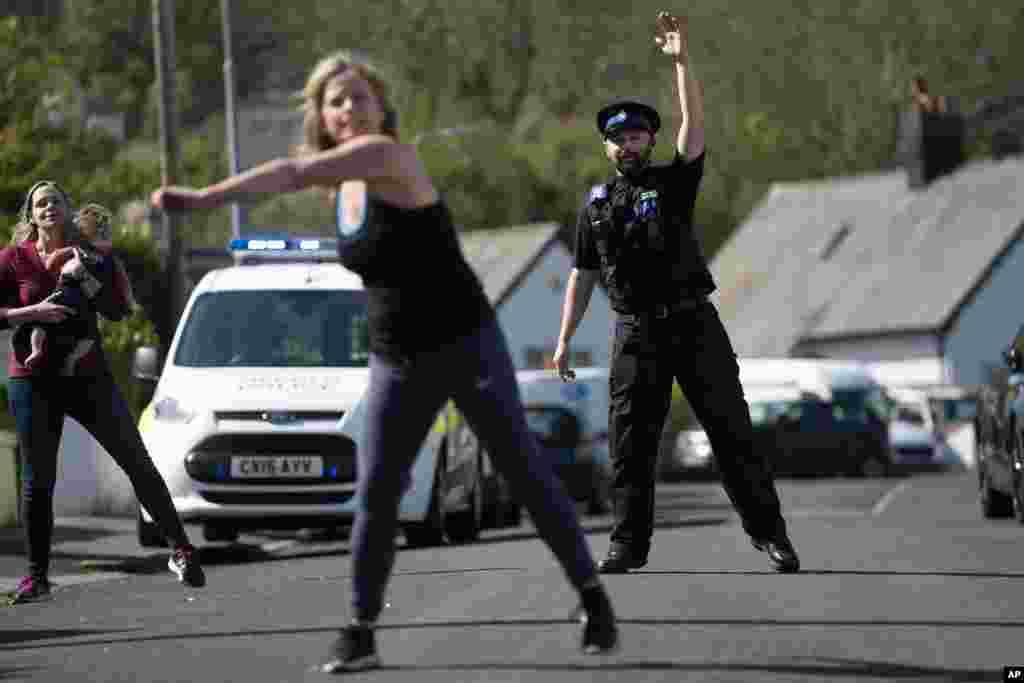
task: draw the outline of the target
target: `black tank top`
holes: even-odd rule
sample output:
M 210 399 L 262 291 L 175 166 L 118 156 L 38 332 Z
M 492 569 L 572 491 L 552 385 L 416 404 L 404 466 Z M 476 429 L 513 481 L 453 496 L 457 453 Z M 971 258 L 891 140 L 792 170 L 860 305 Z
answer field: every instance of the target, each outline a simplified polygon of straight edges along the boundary
M 393 359 L 407 359 L 419 353 L 434 350 L 475 331 L 495 315 L 476 275 L 466 261 L 461 249 L 449 210 L 443 201 L 416 209 L 404 209 L 372 197 L 367 197 L 366 210 L 358 241 L 371 248 L 356 248 L 357 258 L 346 258 L 344 235 L 339 245 L 343 263 L 362 277 L 368 296 L 370 350 Z

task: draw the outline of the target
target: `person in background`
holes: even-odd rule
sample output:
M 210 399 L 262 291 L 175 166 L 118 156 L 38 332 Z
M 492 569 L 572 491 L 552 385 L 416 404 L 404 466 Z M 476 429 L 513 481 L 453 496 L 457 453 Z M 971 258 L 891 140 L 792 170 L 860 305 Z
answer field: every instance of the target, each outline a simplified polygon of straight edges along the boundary
M 79 246 L 69 246 L 57 249 L 46 258 L 46 269 L 58 279 L 58 287 L 46 300 L 74 309 L 75 313 L 60 323 L 21 326 L 14 335 L 12 344 L 19 361 L 29 368 L 38 369 L 46 363 L 56 364 L 62 375 L 74 374 L 75 363 L 93 346 L 85 309 L 86 302 L 97 295 L 102 286 L 97 274 L 102 270 L 103 260 L 112 258 L 111 251 L 113 246 L 110 213 L 106 208 L 98 204 L 89 204 L 78 211 L 74 221 L 82 238 Z M 127 278 L 119 268 L 115 274 L 123 279 L 124 286 L 130 290 Z M 46 354 L 48 336 L 51 342 L 51 352 Z M 76 258 L 84 268 L 72 263 Z
M 83 319 L 92 344 L 75 364 L 73 374 L 66 376 L 48 367 L 29 368 L 11 353 L 8 370 L 9 407 L 15 421 L 19 452 L 22 459 L 22 517 L 29 571 L 18 585 L 10 601 L 16 604 L 49 597 L 52 585 L 48 576 L 54 520 L 53 497 L 57 473 L 58 450 L 65 417 L 72 417 L 83 426 L 125 471 L 141 504 L 149 511 L 174 548 L 167 565 L 187 587 L 204 586 L 206 577 L 174 507 L 166 484 L 149 457 L 130 411 L 112 375 L 103 352 L 96 318 L 97 314 L 115 322 L 129 313 L 129 300 L 112 260 L 103 260 L 89 276 L 100 285 L 95 296 L 87 300 L 80 312 L 47 299 L 57 287 L 58 279 L 45 265 L 48 258 L 62 248 L 83 248 L 83 241 L 71 217 L 72 205 L 65 191 L 55 182 L 47 180 L 34 184 L 28 191 L 14 231 L 13 244 L 0 250 L 0 328 L 62 323 L 72 315 Z M 82 279 L 86 267 L 77 256 L 66 262 L 60 273 Z

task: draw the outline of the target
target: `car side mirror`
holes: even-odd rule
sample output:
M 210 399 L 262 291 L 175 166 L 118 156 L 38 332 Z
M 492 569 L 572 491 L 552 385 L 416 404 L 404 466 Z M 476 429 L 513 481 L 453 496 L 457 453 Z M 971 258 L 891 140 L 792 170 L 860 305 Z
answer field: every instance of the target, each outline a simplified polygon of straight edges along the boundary
M 143 383 L 155 385 L 159 380 L 162 362 L 159 351 L 156 347 L 144 346 L 136 349 L 133 360 L 132 373 L 133 378 Z

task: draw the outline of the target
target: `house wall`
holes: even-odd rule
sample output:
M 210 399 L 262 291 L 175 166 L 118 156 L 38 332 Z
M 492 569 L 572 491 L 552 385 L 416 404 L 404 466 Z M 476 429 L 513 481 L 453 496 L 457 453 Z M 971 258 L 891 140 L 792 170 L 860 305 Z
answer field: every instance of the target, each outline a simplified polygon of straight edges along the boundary
M 794 348 L 793 355 L 817 355 L 827 358 L 867 362 L 876 361 L 892 361 L 925 358 L 939 358 L 941 351 L 938 336 L 926 334 L 908 334 L 906 335 L 891 335 L 869 336 L 853 339 L 817 340 L 803 341 Z
M 1003 368 L 1001 354 L 1024 323 L 1024 310 L 1020 309 L 1021 276 L 1024 271 L 1024 248 L 1019 240 L 1001 260 L 989 278 L 979 289 L 973 298 L 960 312 L 959 316 L 941 342 L 937 336 L 913 335 L 894 337 L 870 337 L 854 340 L 802 342 L 797 348 L 800 353 L 813 352 L 828 357 L 869 361 L 881 361 L 926 358 L 943 359 L 947 381 L 958 384 L 975 385 L 989 381 L 991 368 Z
M 553 355 L 556 345 L 566 284 L 572 268 L 572 260 L 567 250 L 559 243 L 549 248 L 519 286 L 498 308 L 498 319 L 506 336 L 515 367 L 519 369 L 527 368 L 527 349 L 542 348 L 548 358 Z M 594 365 L 607 367 L 610 361 L 610 344 L 613 316 L 608 300 L 603 290 L 598 285 L 595 289 L 585 316 L 572 340 L 571 351 L 575 353 L 589 351 Z
M 1019 239 L 996 267 L 988 281 L 982 286 L 969 304 L 964 307 L 946 338 L 946 358 L 958 383 L 971 385 L 988 381 L 990 367 L 1003 368 L 1001 354 L 1009 345 L 1024 321 L 1024 310 L 1021 306 L 1021 275 L 1024 271 L 1024 249 Z

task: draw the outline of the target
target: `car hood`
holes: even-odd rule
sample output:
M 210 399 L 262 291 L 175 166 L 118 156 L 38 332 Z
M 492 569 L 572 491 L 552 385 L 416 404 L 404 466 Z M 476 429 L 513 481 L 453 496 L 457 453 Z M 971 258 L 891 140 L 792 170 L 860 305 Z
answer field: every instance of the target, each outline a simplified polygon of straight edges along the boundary
M 368 383 L 369 372 L 368 368 L 303 368 L 283 370 L 277 367 L 263 370 L 249 368 L 183 368 L 177 367 L 162 376 L 156 392 L 157 397 L 170 397 L 192 410 L 277 410 L 300 411 L 305 410 L 348 411 L 364 393 Z

